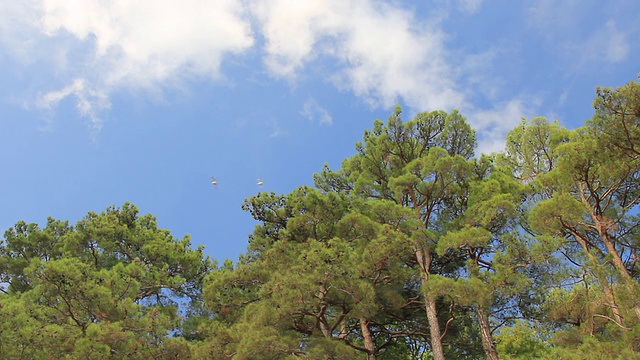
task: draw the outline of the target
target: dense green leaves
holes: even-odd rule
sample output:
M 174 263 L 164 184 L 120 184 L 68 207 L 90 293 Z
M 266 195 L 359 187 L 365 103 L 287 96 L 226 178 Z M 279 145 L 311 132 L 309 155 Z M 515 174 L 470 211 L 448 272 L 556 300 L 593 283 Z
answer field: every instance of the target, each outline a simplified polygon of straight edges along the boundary
M 198 299 L 203 278 L 211 269 L 211 262 L 203 256 L 202 249 L 192 249 L 188 238 L 180 240 L 172 237 L 168 231 L 157 228 L 155 218 L 149 215 L 139 216 L 137 208 L 129 203 L 120 208 L 111 207 L 101 214 L 91 212 L 73 227 L 66 223 L 50 219 L 44 229 L 22 222 L 6 232 L 0 257 L 3 278 L 8 284 L 5 295 L 0 299 L 2 325 L 0 357 L 7 358 L 150 358 L 169 358 L 190 352 L 187 342 L 167 337 L 179 327 L 178 305 L 181 298 Z
M 277 209 L 261 195 L 247 200 L 246 207 L 253 209 L 255 214 L 280 213 L 287 208 L 289 218 L 277 219 L 283 224 L 276 236 L 259 226 L 252 236 L 249 248 L 253 256 L 240 263 L 235 269 L 221 269 L 212 273 L 205 291 L 209 306 L 221 312 L 218 322 L 228 325 L 224 332 L 230 337 L 233 350 L 269 347 L 285 353 L 337 353 L 344 354 L 344 358 L 353 358 L 355 352 L 361 351 L 376 356 L 386 347 L 401 340 L 401 332 L 395 333 L 397 320 L 392 316 L 403 316 L 401 308 L 410 302 L 402 292 L 405 281 L 411 276 L 406 264 L 411 255 L 411 243 L 406 232 L 416 226 L 411 213 L 391 202 L 382 200 L 370 203 L 345 195 L 334 193 L 324 193 L 308 188 L 301 188 L 284 197 Z M 245 336 L 247 329 L 260 333 L 257 337 Z M 271 224 L 266 221 L 264 227 L 270 228 Z M 236 294 L 228 297 L 222 294 Z
M 6 231 L 0 245 L 0 359 L 397 359 L 640 359 L 640 263 L 640 84 L 633 82 L 617 89 L 597 88 L 594 117 L 573 131 L 540 117 L 524 120 L 507 135 L 505 152 L 475 157 L 476 135 L 460 112 L 424 111 L 405 123 L 397 106 L 385 123 L 376 119 L 354 151 L 335 171 L 326 166 L 314 176 L 315 187 L 302 186 L 287 194 L 258 193 L 241 206 L 259 222 L 250 236 L 246 254 L 217 266 L 204 255 L 202 247 L 193 248 L 189 238 L 177 239 L 129 202 L 100 213 L 91 212 L 74 225 L 50 218 L 44 227 L 22 221 Z

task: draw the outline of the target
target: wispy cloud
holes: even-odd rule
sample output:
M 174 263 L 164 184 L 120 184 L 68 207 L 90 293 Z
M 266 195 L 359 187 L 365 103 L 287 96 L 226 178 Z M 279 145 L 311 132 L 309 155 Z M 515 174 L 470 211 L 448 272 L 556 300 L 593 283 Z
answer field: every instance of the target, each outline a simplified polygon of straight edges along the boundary
M 614 20 L 609 20 L 606 24 L 604 31 L 593 34 L 589 42 L 589 47 L 595 56 L 601 56 L 612 63 L 618 63 L 626 59 L 629 53 L 630 47 L 626 33 L 617 29 L 616 25 Z
M 579 69 L 586 68 L 604 64 L 616 64 L 626 60 L 629 54 L 631 46 L 628 39 L 630 34 L 626 31 L 618 30 L 615 20 L 609 20 L 606 22 L 598 25 L 597 30 L 592 32 L 586 37 L 569 41 L 564 44 L 567 59 L 571 59 L 575 65 L 573 67 Z
M 39 25 L 39 6 L 33 1 L 0 1 L 0 45 L 4 44 L 9 53 L 23 63 L 29 62 L 30 56 L 35 47 L 35 39 L 40 36 Z
M 332 117 L 326 109 L 318 104 L 314 98 L 310 98 L 304 103 L 301 115 L 311 121 L 316 122 L 322 125 L 332 125 L 333 121 Z
M 521 99 L 514 99 L 507 102 L 498 104 L 491 109 L 471 111 L 469 118 L 470 123 L 474 129 L 476 129 L 479 140 L 478 143 L 478 153 L 490 154 L 488 153 L 503 151 L 505 143 L 505 134 L 516 126 L 523 117 L 528 118 L 535 115 L 536 99 L 528 99 L 528 102 Z
M 75 79 L 71 84 L 57 91 L 51 91 L 39 97 L 36 103 L 39 107 L 47 109 L 54 109 L 60 102 L 66 98 L 71 97 L 75 98 L 76 104 L 76 108 L 80 115 L 89 119 L 92 124 L 92 129 L 95 133 L 100 130 L 102 126 L 102 120 L 99 113 L 110 108 L 111 105 L 109 101 L 108 94 L 98 89 L 87 88 L 86 83 L 83 79 Z
M 482 0 L 459 0 L 457 3 L 459 9 L 462 11 L 469 13 L 473 13 L 479 10 L 479 9 L 482 5 Z
M 591 3 L 575 0 L 559 2 L 550 0 L 543 0 L 528 8 L 528 25 L 546 38 L 549 46 L 555 46 L 564 61 L 573 64 L 574 69 L 601 65 L 603 61 L 613 64 L 626 60 L 632 48 L 637 48 L 638 44 L 628 41 L 640 35 L 640 26 L 637 15 L 640 10 L 640 4 L 634 1 L 621 1 L 615 4 Z M 594 13 L 598 14 L 597 18 L 592 18 Z

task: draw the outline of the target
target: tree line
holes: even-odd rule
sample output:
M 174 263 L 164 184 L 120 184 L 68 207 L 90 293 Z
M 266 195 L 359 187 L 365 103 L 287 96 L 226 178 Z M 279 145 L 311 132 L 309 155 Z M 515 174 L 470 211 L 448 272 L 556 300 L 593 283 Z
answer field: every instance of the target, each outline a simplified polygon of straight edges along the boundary
M 338 169 L 324 168 L 314 176 L 314 187 L 302 186 L 287 194 L 260 193 L 244 201 L 243 207 L 260 223 L 249 237 L 247 251 L 234 262 L 215 263 L 187 238 L 178 239 L 157 225 L 155 216 L 139 214 L 137 206 L 129 204 L 89 213 L 74 225 L 50 217 L 44 227 L 22 221 L 6 231 L 0 245 L 0 359 L 307 359 L 640 359 L 640 267 L 637 259 L 640 242 L 640 84 L 634 81 L 617 88 L 596 88 L 593 117 L 573 131 L 541 117 L 525 120 L 508 133 L 504 152 L 475 156 L 476 134 L 459 111 L 418 113 L 411 121 L 403 121 L 397 106 L 385 123 L 377 119 Z

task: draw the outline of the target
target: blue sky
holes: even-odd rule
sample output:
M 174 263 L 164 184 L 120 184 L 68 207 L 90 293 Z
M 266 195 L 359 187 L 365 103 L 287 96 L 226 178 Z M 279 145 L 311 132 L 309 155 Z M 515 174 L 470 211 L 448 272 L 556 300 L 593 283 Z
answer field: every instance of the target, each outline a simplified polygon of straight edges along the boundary
M 505 0 L 413 1 L 330 0 L 306 1 L 266 0 L 99 1 L 41 0 L 18 1 L 0 0 L 0 167 L 0 227 L 5 230 L 20 220 L 45 224 L 47 216 L 76 222 L 90 210 L 99 212 L 111 205 L 121 206 L 126 200 L 158 218 L 159 225 L 179 237 L 189 234 L 194 245 L 205 244 L 208 256 L 221 260 L 243 253 L 255 223 L 240 207 L 243 200 L 261 190 L 286 193 L 301 185 L 308 184 L 326 161 L 333 169 L 354 152 L 354 144 L 377 118 L 385 120 L 395 105 L 402 104 L 407 121 L 420 111 L 460 109 L 479 134 L 480 152 L 500 151 L 506 133 L 524 117 L 545 116 L 573 129 L 591 116 L 595 86 L 619 86 L 636 79 L 640 68 L 640 3 L 636 1 L 509 1 Z M 219 181 L 217 190 L 209 185 L 212 175 Z M 264 188 L 258 188 L 256 178 L 264 179 Z

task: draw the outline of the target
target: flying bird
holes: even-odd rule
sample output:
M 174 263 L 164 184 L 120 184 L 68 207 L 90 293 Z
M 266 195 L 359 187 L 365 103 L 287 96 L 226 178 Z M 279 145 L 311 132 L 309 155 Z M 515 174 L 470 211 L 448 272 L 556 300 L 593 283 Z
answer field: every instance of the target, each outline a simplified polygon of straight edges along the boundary
M 218 182 L 216 178 L 214 177 L 211 178 L 211 183 L 214 188 L 217 188 L 218 184 Z
M 258 178 L 257 181 L 258 186 L 261 188 L 262 188 L 264 183 L 261 178 Z

